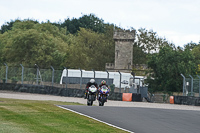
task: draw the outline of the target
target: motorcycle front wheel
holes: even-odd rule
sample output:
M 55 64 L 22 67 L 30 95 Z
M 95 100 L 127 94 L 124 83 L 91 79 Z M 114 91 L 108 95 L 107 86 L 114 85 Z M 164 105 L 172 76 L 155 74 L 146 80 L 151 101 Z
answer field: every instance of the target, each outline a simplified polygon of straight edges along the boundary
M 87 100 L 87 104 L 88 106 L 92 106 L 93 105 L 93 101 L 91 101 Z
M 104 106 L 104 102 L 99 101 L 99 106 Z

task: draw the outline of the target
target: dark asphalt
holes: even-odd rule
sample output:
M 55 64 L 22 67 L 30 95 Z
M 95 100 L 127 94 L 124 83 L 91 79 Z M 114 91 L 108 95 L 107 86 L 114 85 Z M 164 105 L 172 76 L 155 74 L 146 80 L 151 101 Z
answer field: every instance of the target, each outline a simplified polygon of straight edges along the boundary
M 97 106 L 81 106 L 71 105 L 67 105 L 65 106 L 61 106 L 75 111 L 95 118 L 100 120 L 111 124 L 125 129 L 136 133 L 200 133 L 200 111 L 177 110 L 167 109 L 142 108 L 136 107 L 111 107 L 105 106 L 101 107 Z

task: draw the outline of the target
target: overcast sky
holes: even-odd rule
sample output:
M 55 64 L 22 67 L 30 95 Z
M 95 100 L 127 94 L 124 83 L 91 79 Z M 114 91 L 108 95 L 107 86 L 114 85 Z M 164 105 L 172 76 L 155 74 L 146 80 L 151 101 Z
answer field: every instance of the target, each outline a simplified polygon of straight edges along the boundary
M 192 41 L 196 43 L 200 42 L 200 0 L 0 0 L 0 26 L 12 20 L 19 19 L 32 19 L 37 20 L 40 22 L 49 20 L 52 22 L 56 22 L 63 21 L 68 18 L 78 18 L 85 14 L 87 15 L 91 13 L 95 14 L 99 18 L 103 19 L 105 23 L 111 23 L 126 29 L 130 29 L 131 26 L 137 30 L 140 28 L 152 29 L 161 37 L 165 37 L 168 41 L 172 42 L 177 46 L 182 46 Z

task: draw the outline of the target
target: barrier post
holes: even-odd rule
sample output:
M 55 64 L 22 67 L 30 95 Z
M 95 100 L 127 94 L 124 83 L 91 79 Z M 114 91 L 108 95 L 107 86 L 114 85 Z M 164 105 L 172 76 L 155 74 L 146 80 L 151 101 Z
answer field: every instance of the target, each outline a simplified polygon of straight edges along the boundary
M 197 76 L 199 79 L 199 98 L 200 96 L 200 76 L 198 74 Z
M 191 77 L 191 96 L 195 96 L 193 94 L 193 78 L 190 74 L 189 76 Z
M 38 81 L 39 71 L 39 67 L 36 63 L 35 65 L 37 68 L 37 72 L 36 76 L 37 75 L 36 79 L 36 83 L 38 86 Z
M 82 87 L 82 69 L 79 68 L 80 72 L 81 71 L 80 84 L 80 90 Z
M 109 74 L 108 70 L 106 70 L 107 74 L 107 84 L 109 80 Z
M 21 83 L 23 86 L 23 80 L 24 68 L 22 64 L 19 65 L 22 67 L 22 72 Z
M 7 77 L 8 71 L 8 67 L 6 63 L 3 64 L 6 66 L 6 78 L 5 83 L 7 83 Z
M 68 74 L 68 70 L 65 66 L 64 68 L 66 69 L 66 82 L 65 80 L 66 86 L 66 90 L 67 88 L 67 82 Z
M 52 88 L 54 85 L 54 70 L 53 66 L 51 66 L 52 70 Z
M 95 78 L 95 70 L 93 68 L 92 70 L 94 73 L 94 80 Z
M 181 75 L 183 78 L 183 95 L 184 97 L 185 89 L 185 77 L 182 73 Z
M 120 88 L 119 89 L 121 94 L 121 73 L 122 72 L 118 71 L 120 75 Z

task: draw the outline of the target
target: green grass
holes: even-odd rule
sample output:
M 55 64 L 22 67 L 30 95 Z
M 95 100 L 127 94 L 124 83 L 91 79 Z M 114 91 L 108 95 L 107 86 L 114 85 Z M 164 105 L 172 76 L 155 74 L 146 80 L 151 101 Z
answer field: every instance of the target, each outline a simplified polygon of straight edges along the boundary
M 103 133 L 101 132 L 108 133 L 124 133 L 124 131 L 111 127 L 105 124 L 101 123 L 89 118 L 77 114 L 60 108 L 54 105 L 81 105 L 77 103 L 58 102 L 54 101 L 38 101 L 26 100 L 6 99 L 0 98 L 0 133 Z

